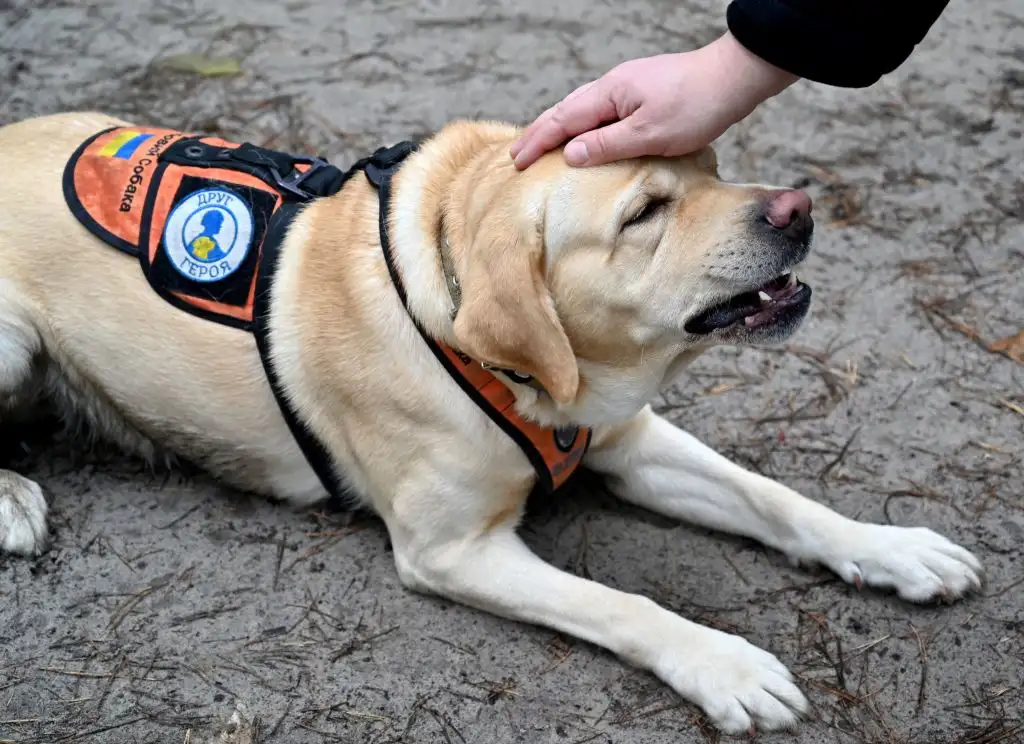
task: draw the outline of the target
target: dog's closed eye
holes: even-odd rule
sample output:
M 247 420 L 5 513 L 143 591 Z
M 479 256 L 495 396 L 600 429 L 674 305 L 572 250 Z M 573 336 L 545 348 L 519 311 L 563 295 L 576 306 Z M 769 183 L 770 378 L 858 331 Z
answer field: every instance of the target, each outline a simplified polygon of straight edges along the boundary
M 666 197 L 652 197 L 642 204 L 629 218 L 625 220 L 621 228 L 623 232 L 630 228 L 646 223 L 662 211 L 670 204 L 671 200 Z

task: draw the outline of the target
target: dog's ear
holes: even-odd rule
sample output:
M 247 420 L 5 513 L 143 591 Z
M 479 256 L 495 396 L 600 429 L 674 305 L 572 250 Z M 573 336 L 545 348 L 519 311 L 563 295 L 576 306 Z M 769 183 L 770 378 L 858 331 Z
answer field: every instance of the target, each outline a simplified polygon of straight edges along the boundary
M 479 361 L 533 376 L 558 405 L 570 404 L 577 395 L 579 382 L 577 362 L 568 338 L 558 318 L 544 277 L 542 240 L 537 225 L 524 224 L 524 218 L 511 208 L 501 209 L 496 198 L 470 235 L 462 262 L 462 302 L 454 322 L 453 331 L 461 350 Z

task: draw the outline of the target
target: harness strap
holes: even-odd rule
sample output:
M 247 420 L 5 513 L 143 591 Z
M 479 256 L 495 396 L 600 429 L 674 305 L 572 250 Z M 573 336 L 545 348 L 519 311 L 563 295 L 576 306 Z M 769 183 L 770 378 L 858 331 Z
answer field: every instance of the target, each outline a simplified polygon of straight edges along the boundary
M 282 205 L 274 215 L 263 247 L 262 270 L 257 277 L 254 305 L 254 321 L 252 329 L 263 367 L 274 396 L 287 425 L 302 453 L 332 499 L 340 506 L 344 503 L 348 489 L 335 467 L 331 455 L 320 440 L 303 421 L 284 390 L 273 362 L 273 352 L 270 337 L 270 323 L 272 288 L 277 268 L 280 249 L 288 228 L 300 211 L 302 203 L 290 202 Z

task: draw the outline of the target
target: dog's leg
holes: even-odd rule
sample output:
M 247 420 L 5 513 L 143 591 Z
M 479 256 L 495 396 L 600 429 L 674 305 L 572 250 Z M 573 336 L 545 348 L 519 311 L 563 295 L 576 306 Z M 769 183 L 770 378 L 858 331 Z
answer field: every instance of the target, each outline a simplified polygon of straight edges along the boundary
M 846 518 L 778 483 L 732 463 L 646 407 L 633 421 L 597 440 L 587 456 L 586 465 L 608 476 L 611 489 L 621 498 L 667 516 L 754 539 L 787 555 L 794 563 L 818 562 L 852 584 L 894 588 L 903 599 L 914 601 L 957 598 L 981 584 L 981 565 L 974 555 L 931 530 L 865 523 Z
M 754 726 L 767 730 L 791 727 L 808 705 L 783 664 L 769 653 L 754 646 L 743 639 L 687 621 L 643 597 L 619 591 L 556 569 L 536 556 L 518 537 L 511 520 L 487 530 L 475 509 L 487 499 L 471 490 L 455 494 L 450 485 L 437 487 L 445 498 L 414 497 L 406 500 L 417 508 L 402 509 L 400 500 L 385 518 L 391 535 L 399 577 L 408 588 L 433 593 L 506 618 L 541 625 L 594 643 L 641 667 L 651 671 L 687 699 L 700 706 L 716 726 L 730 733 L 740 733 Z
M 47 548 L 47 503 L 38 484 L 11 471 L 0 469 L 0 550 L 11 553 L 30 555 L 42 553 Z M 8 283 L 0 278 L 0 413 L 16 403 L 19 395 L 31 381 L 34 358 L 41 348 L 41 341 L 35 329 L 26 319 L 13 295 L 13 291 Z

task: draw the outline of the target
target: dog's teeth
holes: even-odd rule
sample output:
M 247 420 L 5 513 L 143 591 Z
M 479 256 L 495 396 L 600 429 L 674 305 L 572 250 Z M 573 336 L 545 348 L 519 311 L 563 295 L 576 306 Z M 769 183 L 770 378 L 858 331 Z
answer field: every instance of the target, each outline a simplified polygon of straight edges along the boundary
M 758 295 L 762 302 L 768 303 L 773 301 L 771 296 L 763 290 L 759 290 Z
M 797 283 L 797 277 L 795 273 L 790 273 L 787 284 L 787 287 L 794 287 Z

